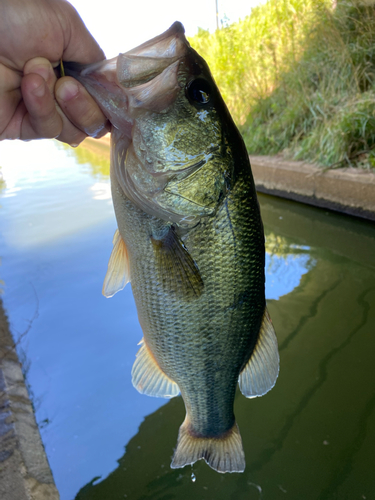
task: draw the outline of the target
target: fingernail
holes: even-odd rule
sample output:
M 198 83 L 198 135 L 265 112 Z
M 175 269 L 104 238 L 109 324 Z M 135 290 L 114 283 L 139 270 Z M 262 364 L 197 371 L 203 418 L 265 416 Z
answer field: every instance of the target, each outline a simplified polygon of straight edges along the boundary
M 44 81 L 42 84 L 35 88 L 31 91 L 34 96 L 38 97 L 42 97 L 44 96 L 46 91 L 46 86 Z
M 61 84 L 56 93 L 58 98 L 59 99 L 66 102 L 72 99 L 77 96 L 79 92 L 79 87 L 74 81 L 68 80 L 67 81 Z
M 98 128 L 98 129 L 93 136 L 93 137 L 97 139 L 103 137 L 109 133 L 110 131 L 111 133 L 111 125 L 107 121 L 102 127 Z

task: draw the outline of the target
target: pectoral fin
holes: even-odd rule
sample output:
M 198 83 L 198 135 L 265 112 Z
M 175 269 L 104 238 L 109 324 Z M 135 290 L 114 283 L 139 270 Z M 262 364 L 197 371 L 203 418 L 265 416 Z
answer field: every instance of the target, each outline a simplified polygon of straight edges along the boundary
M 172 227 L 171 227 L 161 239 L 151 237 L 154 250 L 158 263 L 158 267 L 161 280 L 165 289 L 182 295 L 185 297 L 199 297 L 203 291 L 204 285 L 199 269 L 196 263 L 185 246 Z
M 139 392 L 150 396 L 170 398 L 177 396 L 180 391 L 178 385 L 163 372 L 157 363 L 152 354 L 142 339 L 141 343 L 142 345 L 137 354 L 132 370 L 132 382 L 134 386 Z
M 113 249 L 109 260 L 107 272 L 103 284 L 102 294 L 107 298 L 111 297 L 116 293 L 124 288 L 127 283 L 130 282 L 130 272 L 128 254 L 126 246 L 117 228 L 113 240 Z
M 275 385 L 279 370 L 279 357 L 277 340 L 273 326 L 267 309 L 265 309 L 257 343 L 251 356 L 250 359 L 240 374 L 239 381 L 240 390 L 244 396 L 251 398 L 264 395 Z

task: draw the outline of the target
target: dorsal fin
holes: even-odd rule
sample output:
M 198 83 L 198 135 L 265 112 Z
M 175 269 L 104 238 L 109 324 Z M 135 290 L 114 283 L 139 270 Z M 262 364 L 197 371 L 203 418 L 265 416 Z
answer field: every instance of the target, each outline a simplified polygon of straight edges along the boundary
M 124 288 L 127 283 L 130 282 L 130 274 L 129 261 L 127 249 L 118 229 L 117 229 L 114 235 L 112 252 L 109 260 L 107 272 L 103 284 L 102 294 L 107 298 L 111 297 L 116 293 Z
M 163 372 L 145 343 L 143 339 L 140 343 L 141 347 L 138 352 L 132 370 L 132 382 L 134 386 L 139 392 L 150 396 L 170 398 L 177 396 L 180 391 L 178 385 Z
M 249 398 L 265 395 L 275 385 L 279 370 L 279 357 L 277 340 L 275 333 L 267 308 L 265 309 L 257 343 L 251 356 L 248 362 L 242 371 L 239 378 L 239 383 L 240 389 L 243 395 Z

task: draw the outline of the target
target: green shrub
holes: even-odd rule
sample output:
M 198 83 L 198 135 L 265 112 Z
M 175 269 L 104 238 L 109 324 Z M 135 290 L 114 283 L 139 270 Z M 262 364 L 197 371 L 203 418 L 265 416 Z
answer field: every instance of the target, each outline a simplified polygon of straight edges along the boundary
M 358 1 L 338 0 L 336 8 L 330 2 L 322 0 L 271 0 L 266 4 L 258 7 L 244 20 L 211 34 L 201 31 L 191 40 L 191 44 L 206 58 L 231 112 L 243 133 L 248 150 L 253 154 L 274 154 L 282 152 L 287 157 L 317 162 L 325 166 L 359 165 L 368 168 L 375 163 L 372 151 L 375 143 L 375 6 L 362 4 Z

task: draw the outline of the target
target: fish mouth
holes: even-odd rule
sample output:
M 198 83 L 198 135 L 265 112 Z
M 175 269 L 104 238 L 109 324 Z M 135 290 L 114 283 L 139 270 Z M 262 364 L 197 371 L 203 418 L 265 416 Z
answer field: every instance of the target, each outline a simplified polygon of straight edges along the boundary
M 176 21 L 167 31 L 115 58 L 85 66 L 74 63 L 64 63 L 65 74 L 73 77 L 82 83 L 99 104 L 103 112 L 112 123 L 119 128 L 124 127 L 124 112 L 129 122 L 141 108 L 151 111 L 161 112 L 173 102 L 180 88 L 178 81 L 178 70 L 180 62 L 188 53 L 190 46 L 184 34 L 185 30 L 182 24 Z M 121 109 L 122 119 L 120 119 L 120 110 Z
M 161 34 L 131 50 L 105 62 L 101 62 L 91 65 L 82 71 L 81 76 L 83 77 L 97 73 L 107 76 L 109 81 L 113 80 L 113 75 L 116 74 L 116 80 L 122 87 L 129 88 L 146 83 L 160 74 L 169 66 L 186 55 L 189 44 L 184 34 L 185 32 L 183 25 L 177 21 L 167 30 Z
M 180 21 L 176 21 L 166 31 L 159 35 L 128 51 L 126 54 L 146 57 L 167 58 L 173 57 L 181 48 L 180 41 L 184 47 L 188 43 L 184 35 L 185 31 L 184 27 Z
M 176 21 L 170 28 L 163 33 L 142 44 L 137 47 L 130 50 L 124 54 L 129 57 L 141 57 L 145 59 L 159 60 L 160 62 L 167 61 L 170 63 L 186 54 L 186 49 L 190 46 L 184 34 L 185 30 L 183 26 L 180 22 Z

